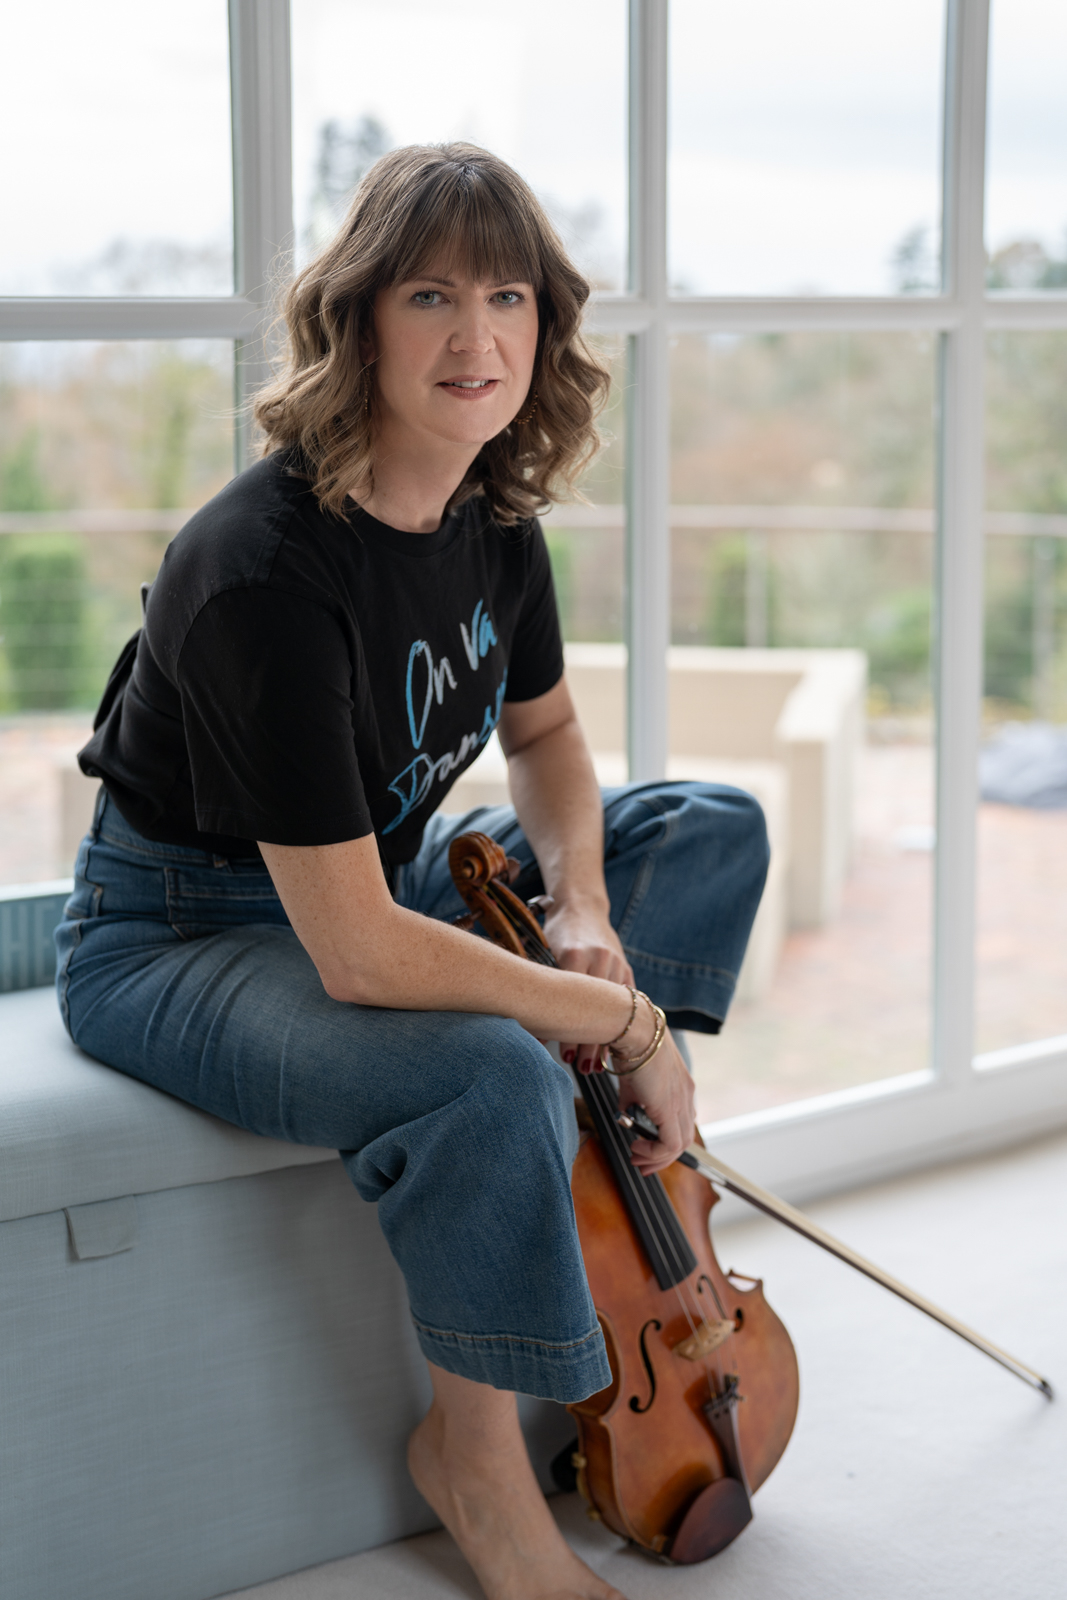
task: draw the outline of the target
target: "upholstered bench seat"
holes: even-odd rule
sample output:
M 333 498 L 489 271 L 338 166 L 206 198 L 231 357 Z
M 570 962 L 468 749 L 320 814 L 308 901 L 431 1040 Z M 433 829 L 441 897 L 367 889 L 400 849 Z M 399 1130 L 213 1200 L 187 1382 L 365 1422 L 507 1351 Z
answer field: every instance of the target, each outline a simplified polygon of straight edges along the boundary
M 72 1043 L 60 1020 L 54 990 L 38 987 L 0 997 L 0 1222 L 112 1198 L 234 1178 L 338 1158 L 335 1151 L 293 1145 L 247 1133 L 93 1061 Z
M 85 1057 L 64 1034 L 50 988 L 0 994 L 0 1593 L 15 1600 L 202 1600 L 427 1528 L 434 1520 L 409 1481 L 404 1463 L 405 1438 L 428 1402 L 428 1381 L 409 1318 L 403 1282 L 384 1244 L 373 1208 L 358 1198 L 334 1153 L 262 1139 L 235 1129 Z M 570 1433 L 563 1408 L 527 1401 L 523 1416 L 540 1473 Z

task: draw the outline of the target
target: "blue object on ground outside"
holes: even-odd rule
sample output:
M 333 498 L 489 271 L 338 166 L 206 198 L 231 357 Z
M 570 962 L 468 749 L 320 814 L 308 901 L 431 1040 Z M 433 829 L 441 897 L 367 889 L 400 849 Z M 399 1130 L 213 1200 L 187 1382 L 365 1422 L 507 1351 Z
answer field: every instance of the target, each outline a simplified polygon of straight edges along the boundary
M 979 760 L 980 791 L 982 799 L 1000 803 L 1046 809 L 1067 808 L 1067 728 L 1043 722 L 1008 723 L 981 752 Z

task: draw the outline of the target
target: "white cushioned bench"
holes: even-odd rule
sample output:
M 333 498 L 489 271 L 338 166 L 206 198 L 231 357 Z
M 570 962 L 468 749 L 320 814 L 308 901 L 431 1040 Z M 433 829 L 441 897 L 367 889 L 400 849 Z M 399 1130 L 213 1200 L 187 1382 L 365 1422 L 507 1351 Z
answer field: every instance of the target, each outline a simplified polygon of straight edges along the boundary
M 374 1208 L 358 1198 L 334 1152 L 291 1145 L 247 1134 L 90 1060 L 64 1034 L 51 987 L 0 993 L 0 1593 L 14 1600 L 203 1600 L 425 1529 L 435 1521 L 407 1478 L 405 1438 L 429 1401 L 426 1370 L 411 1327 L 403 1281 L 381 1237 Z M 548 1461 L 574 1432 L 562 1407 L 525 1400 L 522 1411 L 536 1465 L 546 1487 Z

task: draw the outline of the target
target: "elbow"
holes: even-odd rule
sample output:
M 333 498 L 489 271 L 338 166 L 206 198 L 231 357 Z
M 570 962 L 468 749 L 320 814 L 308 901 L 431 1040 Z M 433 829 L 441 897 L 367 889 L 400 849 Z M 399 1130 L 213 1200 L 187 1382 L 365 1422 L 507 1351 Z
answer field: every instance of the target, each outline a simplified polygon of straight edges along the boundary
M 405 972 L 407 965 L 402 944 L 397 938 L 394 922 L 388 914 L 375 919 L 372 933 L 364 925 L 323 940 L 310 951 L 325 993 L 333 1000 L 347 1004 L 382 1007 L 404 1006 L 406 995 Z
M 359 974 L 349 969 L 330 967 L 318 967 L 319 977 L 325 991 L 330 999 L 343 1003 L 361 1005 L 371 1005 L 384 1003 L 376 992 L 373 983 L 369 983 Z

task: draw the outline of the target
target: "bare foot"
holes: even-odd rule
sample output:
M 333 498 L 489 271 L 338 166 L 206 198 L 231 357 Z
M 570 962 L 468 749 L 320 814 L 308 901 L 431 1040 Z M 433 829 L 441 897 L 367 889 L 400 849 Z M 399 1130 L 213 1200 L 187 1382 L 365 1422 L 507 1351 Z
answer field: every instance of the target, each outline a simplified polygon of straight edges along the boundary
M 533 1473 L 516 1417 L 514 1429 L 495 1437 L 481 1459 L 472 1457 L 464 1437 L 457 1438 L 445 1410 L 436 1402 L 410 1438 L 408 1464 L 417 1488 L 446 1526 L 473 1569 L 489 1600 L 626 1600 L 617 1589 L 601 1580 L 568 1546 L 559 1531 Z

